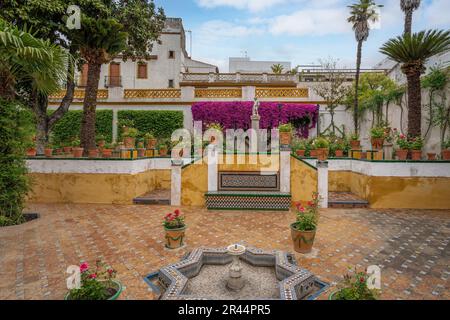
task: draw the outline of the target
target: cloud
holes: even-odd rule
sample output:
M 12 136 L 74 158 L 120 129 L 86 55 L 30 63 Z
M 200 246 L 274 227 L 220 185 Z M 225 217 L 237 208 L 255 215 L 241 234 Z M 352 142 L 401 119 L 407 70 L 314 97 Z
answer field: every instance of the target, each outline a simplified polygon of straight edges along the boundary
M 202 7 L 207 8 L 214 8 L 224 6 L 230 7 L 241 10 L 248 10 L 254 12 L 261 11 L 277 5 L 284 4 L 290 0 L 196 0 L 197 4 Z

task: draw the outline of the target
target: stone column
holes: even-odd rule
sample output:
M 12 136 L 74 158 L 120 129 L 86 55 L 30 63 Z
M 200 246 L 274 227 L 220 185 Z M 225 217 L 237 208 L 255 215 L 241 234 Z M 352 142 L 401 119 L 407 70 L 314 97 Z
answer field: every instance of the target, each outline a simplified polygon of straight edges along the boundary
M 291 151 L 290 147 L 281 147 L 280 152 L 280 191 L 284 193 L 290 193 L 291 190 L 290 185 L 290 180 L 291 170 L 290 159 Z
M 218 190 L 218 151 L 215 145 L 209 145 L 208 148 L 208 181 L 208 192 L 217 192 Z
M 326 161 L 318 161 L 317 163 L 318 175 L 318 191 L 320 199 L 320 200 L 319 204 L 321 208 L 328 208 L 328 162 Z
M 194 101 L 195 97 L 195 87 L 191 86 L 184 86 L 182 87 L 181 88 L 181 100 L 183 101 L 190 102 Z
M 182 160 L 172 160 L 171 177 L 171 205 L 174 206 L 180 206 L 181 204 L 181 172 L 183 163 Z
M 112 137 L 113 143 L 116 143 L 118 138 L 118 111 L 117 109 L 113 109 L 113 113 L 112 130 Z

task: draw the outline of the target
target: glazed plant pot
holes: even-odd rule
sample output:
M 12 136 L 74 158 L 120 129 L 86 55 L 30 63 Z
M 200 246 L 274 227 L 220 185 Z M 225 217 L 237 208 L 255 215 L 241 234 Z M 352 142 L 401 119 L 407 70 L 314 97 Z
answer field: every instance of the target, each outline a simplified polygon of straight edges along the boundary
M 144 148 L 139 148 L 138 151 L 138 157 L 145 157 L 146 149 Z
M 383 146 L 384 142 L 384 138 L 373 138 L 371 139 L 372 147 L 375 150 L 381 150 Z
M 37 152 L 36 149 L 37 148 L 29 148 L 28 150 L 27 148 L 26 155 L 29 157 L 35 157 Z
M 72 152 L 72 148 L 70 147 L 63 147 L 63 152 L 66 154 L 70 154 Z
M 146 143 L 147 147 L 147 149 L 155 149 L 156 147 L 157 139 L 148 139 Z
M 162 148 L 160 149 L 159 150 L 159 156 L 164 157 L 166 157 L 168 152 L 167 148 Z
M 321 148 L 317 149 L 317 159 L 320 161 L 326 161 L 328 157 L 328 149 L 326 148 Z
M 328 298 L 328 300 L 336 300 L 336 295 L 339 291 L 336 290 L 336 291 L 331 292 Z
M 92 149 L 88 151 L 88 157 L 91 158 L 98 158 L 98 150 L 96 149 Z
M 315 158 L 317 157 L 317 150 L 311 150 L 310 153 L 310 157 Z
M 113 150 L 111 149 L 104 149 L 103 148 L 102 153 L 103 158 L 111 158 L 112 156 L 112 154 Z
M 358 140 L 352 140 L 350 141 L 351 147 L 351 149 L 354 150 L 359 150 L 361 148 L 360 143 L 360 141 Z
M 450 150 L 448 149 L 444 150 L 442 150 L 442 159 L 445 160 L 450 160 Z
M 427 153 L 428 160 L 431 161 L 435 161 L 436 159 L 436 153 Z
M 291 235 L 293 242 L 294 249 L 296 252 L 305 254 L 306 253 L 310 253 L 312 250 L 316 233 L 316 230 L 312 231 L 300 231 L 295 228 L 295 224 L 294 222 L 291 226 Z
M 53 153 L 53 149 L 49 148 L 45 148 L 44 151 L 45 157 L 52 157 Z
M 83 154 L 84 148 L 82 148 L 74 147 L 76 148 L 72 148 L 72 153 L 74 158 L 81 158 Z
M 300 157 L 304 157 L 305 155 L 305 150 L 296 150 L 296 155 Z
M 111 280 L 112 285 L 111 289 L 113 289 L 115 290 L 115 294 L 114 294 L 109 298 L 106 300 L 117 300 L 121 294 L 123 290 L 122 284 L 118 281 L 114 280 Z M 69 292 L 65 295 L 64 300 L 73 300 L 70 296 L 70 292 Z
M 339 158 L 344 156 L 344 154 L 343 150 L 336 150 L 335 152 L 335 156 Z
M 124 137 L 124 147 L 128 149 L 133 149 L 135 146 L 135 138 L 131 137 Z
M 420 150 L 411 150 L 411 158 L 412 160 L 417 161 L 421 160 L 422 156 L 422 151 Z
M 398 160 L 404 161 L 407 160 L 408 152 L 408 150 L 404 149 L 400 149 L 395 151 L 397 152 L 396 153 Z
M 291 143 L 291 136 L 292 138 L 291 132 L 281 132 L 279 133 L 280 139 L 280 144 L 283 145 L 290 145 Z
M 169 229 L 165 228 L 165 232 L 166 232 L 165 236 L 166 242 L 165 247 L 171 249 L 176 249 L 181 247 L 184 245 L 184 241 L 186 226 L 185 227 L 176 229 Z

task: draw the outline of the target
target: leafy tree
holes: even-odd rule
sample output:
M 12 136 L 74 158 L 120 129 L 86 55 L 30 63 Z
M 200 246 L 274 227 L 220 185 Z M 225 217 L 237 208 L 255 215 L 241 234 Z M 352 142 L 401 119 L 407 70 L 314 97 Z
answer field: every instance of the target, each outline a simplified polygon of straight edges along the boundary
M 271 66 L 271 69 L 274 74 L 282 74 L 284 70 L 284 69 L 283 65 L 279 64 L 275 64 Z
M 450 31 L 430 30 L 412 34 L 406 34 L 390 40 L 383 45 L 380 51 L 395 61 L 402 64 L 401 69 L 407 78 L 408 90 L 408 133 L 412 136 L 417 137 L 421 136 L 421 125 L 422 117 L 421 102 L 422 98 L 421 91 L 421 75 L 425 70 L 425 63 L 432 56 L 446 52 L 450 50 Z
M 401 0 L 400 2 L 400 6 L 402 10 L 405 14 L 405 19 L 404 34 L 410 34 L 412 31 L 412 20 L 413 12 L 419 8 L 420 6 L 421 1 L 419 0 Z
M 358 100 L 359 96 L 358 94 L 361 63 L 363 42 L 368 40 L 370 29 L 369 23 L 378 21 L 379 17 L 376 9 L 382 7 L 381 5 L 377 5 L 373 0 L 358 0 L 360 1 L 349 6 L 350 10 L 350 16 L 347 21 L 352 24 L 353 29 L 355 33 L 355 37 L 358 44 L 357 49 L 356 76 L 355 96 L 353 112 L 354 122 L 354 129 L 355 133 L 358 133 Z

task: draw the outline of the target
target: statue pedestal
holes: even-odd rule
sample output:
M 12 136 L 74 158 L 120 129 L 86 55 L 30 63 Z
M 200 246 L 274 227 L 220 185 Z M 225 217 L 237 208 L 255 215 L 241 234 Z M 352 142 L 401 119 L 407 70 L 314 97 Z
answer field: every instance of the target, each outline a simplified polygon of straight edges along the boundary
M 256 132 L 257 146 L 257 151 L 260 152 L 264 151 L 263 148 L 264 145 L 263 144 L 261 140 L 260 127 L 260 121 L 261 117 L 258 115 L 252 115 L 251 117 L 252 129 Z

